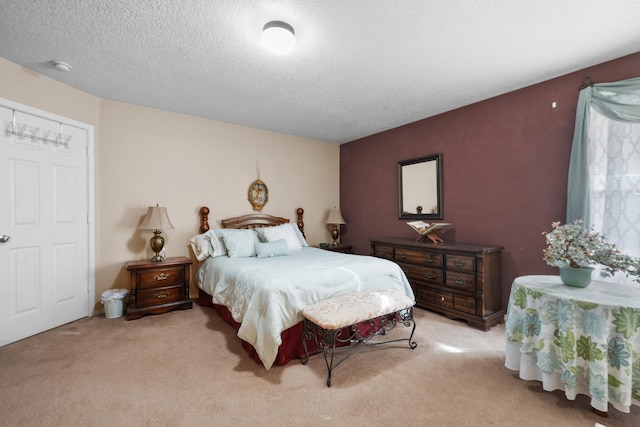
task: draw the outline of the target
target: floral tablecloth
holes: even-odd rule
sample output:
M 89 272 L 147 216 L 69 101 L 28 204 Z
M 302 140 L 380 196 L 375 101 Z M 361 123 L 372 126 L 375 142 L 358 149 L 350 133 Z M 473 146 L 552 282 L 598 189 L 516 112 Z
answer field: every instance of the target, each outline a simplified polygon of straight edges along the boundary
M 574 288 L 563 285 L 558 276 L 521 276 L 513 282 L 506 315 L 505 344 L 505 367 L 518 371 L 521 379 L 542 381 L 544 389 L 548 391 L 563 389 L 567 398 L 573 400 L 577 394 L 591 395 L 591 406 L 598 410 L 607 412 L 609 403 L 618 410 L 628 413 L 631 404 L 640 405 L 640 285 L 625 285 L 594 281 L 586 288 Z

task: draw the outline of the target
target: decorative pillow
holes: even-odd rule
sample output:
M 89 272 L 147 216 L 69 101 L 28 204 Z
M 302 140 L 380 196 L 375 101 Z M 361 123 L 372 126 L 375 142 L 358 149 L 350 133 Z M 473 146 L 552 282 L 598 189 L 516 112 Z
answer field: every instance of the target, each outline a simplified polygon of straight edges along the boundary
M 263 242 L 272 242 L 278 240 L 285 240 L 290 251 L 297 251 L 301 250 L 302 246 L 298 237 L 292 227 L 293 224 L 283 224 L 278 226 L 266 227 L 257 229 L 257 232 Z
M 255 257 L 256 255 L 255 243 L 257 242 L 257 237 L 255 232 L 250 229 L 220 229 L 223 241 L 227 251 L 228 256 L 232 258 L 237 257 Z
M 219 229 L 209 230 L 209 231 L 205 233 L 208 237 L 210 241 L 211 246 L 213 250 L 213 254 L 212 257 L 215 257 L 227 255 L 227 250 L 224 244 L 222 239 L 222 235 Z
M 297 224 L 293 223 L 292 224 L 288 224 L 294 231 L 302 247 L 307 247 L 309 246 L 304 237 Z
M 257 256 L 258 258 L 262 258 L 278 256 L 285 256 L 290 254 L 289 249 L 285 240 L 278 240 L 264 243 L 262 242 L 256 242 L 255 244 Z
M 211 242 L 208 235 L 206 233 L 200 234 L 190 239 L 190 245 L 198 261 L 202 261 L 210 256 L 214 256 L 214 249 L 211 245 Z

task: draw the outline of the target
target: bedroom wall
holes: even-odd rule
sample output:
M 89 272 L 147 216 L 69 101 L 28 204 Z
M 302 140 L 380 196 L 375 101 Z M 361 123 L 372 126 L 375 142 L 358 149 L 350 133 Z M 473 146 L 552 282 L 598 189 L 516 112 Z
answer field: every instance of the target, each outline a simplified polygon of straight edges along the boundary
M 557 269 L 548 267 L 542 259 L 542 250 L 545 244 L 542 232 L 550 230 L 552 221 L 565 221 L 567 176 L 579 88 L 585 76 L 589 76 L 596 82 L 616 81 L 640 76 L 640 52 L 623 58 L 573 73 L 443 114 L 342 145 L 340 154 L 341 206 L 346 225 L 342 229 L 343 242 L 353 244 L 357 253 L 366 254 L 370 253 L 369 238 L 376 236 L 402 236 L 412 238 L 418 236 L 405 223 L 397 218 L 397 161 L 443 152 L 444 179 L 444 222 L 452 222 L 452 228 L 441 235 L 448 242 L 504 245 L 502 294 L 505 308 L 513 279 L 521 275 L 536 274 L 557 274 Z
M 209 224 L 217 227 L 219 219 L 253 212 L 247 198 L 248 187 L 256 177 L 256 161 L 260 166 L 260 177 L 269 187 L 269 201 L 262 212 L 295 220 L 296 207 L 305 208 L 305 231 L 310 245 L 331 239 L 324 222 L 330 208 L 339 203 L 339 145 L 240 126 L 102 99 L 77 90 L 4 59 L 0 58 L 0 97 L 89 124 L 95 126 L 96 309 L 101 309 L 100 294 L 106 289 L 128 287 L 128 275 L 122 264 L 129 260 L 150 259 L 152 254 L 148 243 L 152 232 L 136 230 L 148 207 L 157 203 L 166 207 L 175 229 L 163 232 L 166 242 L 167 256 L 191 256 L 187 240 L 198 232 L 198 210 L 203 204 L 210 207 Z M 192 282 L 191 293 L 197 295 L 196 287 Z
M 163 232 L 168 256 L 190 255 L 188 240 L 198 232 L 198 211 L 203 204 L 210 208 L 209 223 L 212 228 L 219 226 L 220 219 L 254 212 L 247 198 L 249 185 L 256 179 L 256 162 L 260 163 L 260 177 L 269 187 L 269 200 L 262 213 L 286 217 L 294 221 L 297 207 L 305 208 L 305 230 L 308 242 L 313 245 L 330 238 L 324 222 L 329 209 L 339 202 L 339 145 L 239 126 L 102 99 L 100 111 L 101 144 L 99 154 L 101 168 L 100 209 L 102 219 L 100 228 L 105 234 L 98 239 L 101 253 L 102 270 L 97 270 L 102 282 L 121 287 L 127 280 L 127 272 L 121 266 L 126 260 L 151 258 L 153 254 L 148 246 L 152 232 L 136 230 L 149 206 L 159 204 L 166 207 L 175 229 Z M 192 295 L 197 293 L 192 283 Z

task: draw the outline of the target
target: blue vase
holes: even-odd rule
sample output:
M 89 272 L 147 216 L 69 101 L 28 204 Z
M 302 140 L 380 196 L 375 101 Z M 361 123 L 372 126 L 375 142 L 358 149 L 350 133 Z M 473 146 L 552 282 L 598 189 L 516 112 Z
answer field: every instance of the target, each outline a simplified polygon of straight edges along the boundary
M 573 287 L 584 288 L 588 286 L 591 282 L 591 276 L 594 269 L 593 267 L 582 267 L 578 268 L 568 267 L 559 267 L 560 275 L 561 280 L 565 285 Z

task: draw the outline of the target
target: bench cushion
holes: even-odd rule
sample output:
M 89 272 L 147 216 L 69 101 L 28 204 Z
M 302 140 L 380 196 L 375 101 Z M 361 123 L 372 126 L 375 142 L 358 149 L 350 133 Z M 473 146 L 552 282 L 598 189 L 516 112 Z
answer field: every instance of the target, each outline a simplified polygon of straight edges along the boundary
M 414 301 L 403 293 L 394 290 L 382 289 L 347 293 L 317 302 L 304 309 L 303 316 L 316 325 L 327 330 L 333 330 L 356 324 L 360 322 L 396 312 L 414 306 Z

